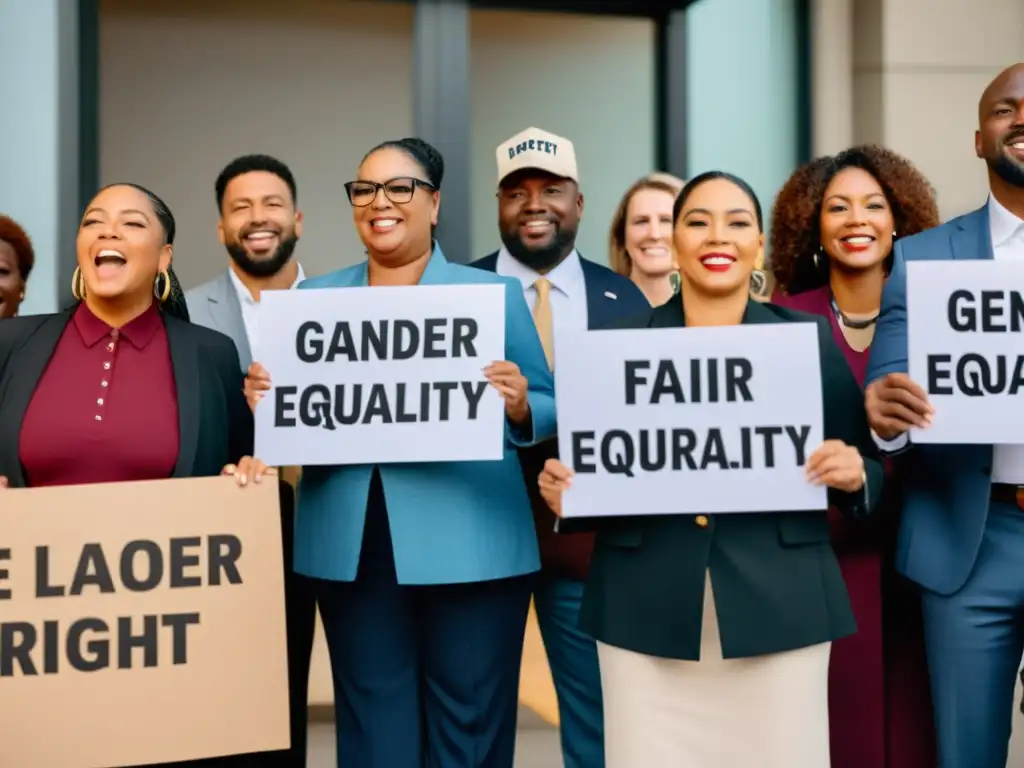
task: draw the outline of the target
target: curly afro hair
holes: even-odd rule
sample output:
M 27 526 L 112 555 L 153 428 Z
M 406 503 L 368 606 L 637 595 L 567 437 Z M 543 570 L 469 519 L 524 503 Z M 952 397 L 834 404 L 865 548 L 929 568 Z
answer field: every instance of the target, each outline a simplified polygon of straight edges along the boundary
M 781 189 L 774 204 L 770 237 L 771 269 L 778 291 L 788 294 L 796 294 L 821 287 L 828 282 L 827 262 L 816 268 L 813 256 L 820 246 L 820 216 L 825 191 L 837 173 L 847 168 L 855 167 L 866 171 L 878 181 L 892 209 L 897 236 L 903 237 L 915 234 L 939 225 L 940 219 L 934 187 L 909 160 L 887 149 L 872 145 L 852 147 L 836 155 L 819 158 L 799 167 Z

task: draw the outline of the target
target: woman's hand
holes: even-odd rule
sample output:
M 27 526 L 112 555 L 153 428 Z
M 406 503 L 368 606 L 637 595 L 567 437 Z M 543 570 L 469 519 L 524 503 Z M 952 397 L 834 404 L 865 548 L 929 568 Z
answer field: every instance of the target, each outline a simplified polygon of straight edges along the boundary
M 827 440 L 810 456 L 806 466 L 808 480 L 816 485 L 822 485 L 846 492 L 855 492 L 863 488 L 865 480 L 865 468 L 863 459 L 858 450 L 838 440 Z
M 543 470 L 540 474 L 538 480 L 541 495 L 556 516 L 562 518 L 562 493 L 571 486 L 571 479 L 574 473 L 557 459 L 552 458 L 546 461 Z
M 516 364 L 509 361 L 497 361 L 484 368 L 483 372 L 490 383 L 497 389 L 504 399 L 507 418 L 514 424 L 518 425 L 525 424 L 531 415 L 527 398 L 527 381 Z
M 0 489 L 4 489 L 9 487 L 9 482 L 6 476 L 0 475 Z
M 221 472 L 223 476 L 234 476 L 239 486 L 243 487 L 252 482 L 260 483 L 263 476 L 277 476 L 277 470 L 264 464 L 261 460 L 250 456 L 244 456 L 237 465 L 233 464 L 226 465 Z
M 253 362 L 248 369 L 244 384 L 244 392 L 250 409 L 254 412 L 258 402 L 271 387 L 270 376 L 264 367 L 258 362 Z

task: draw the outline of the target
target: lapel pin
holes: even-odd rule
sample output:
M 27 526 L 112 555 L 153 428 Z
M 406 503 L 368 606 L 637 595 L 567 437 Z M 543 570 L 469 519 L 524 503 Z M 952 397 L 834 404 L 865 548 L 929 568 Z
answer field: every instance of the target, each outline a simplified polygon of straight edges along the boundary
M 609 291 L 605 291 L 604 294 L 607 297 L 613 300 L 617 300 L 617 296 L 616 294 Z

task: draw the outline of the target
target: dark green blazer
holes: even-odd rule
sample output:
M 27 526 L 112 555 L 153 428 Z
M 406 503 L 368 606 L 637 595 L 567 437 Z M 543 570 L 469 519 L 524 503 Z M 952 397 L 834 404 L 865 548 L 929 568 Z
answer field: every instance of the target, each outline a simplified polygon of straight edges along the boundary
M 710 569 L 724 658 L 748 657 L 805 647 L 852 634 L 856 628 L 845 586 L 830 540 L 827 512 L 758 513 L 753 509 L 750 514 L 668 515 L 561 521 L 559 529 L 566 532 L 586 526 L 597 530 L 596 546 L 584 595 L 580 626 L 600 642 L 649 655 L 684 660 L 699 660 L 706 572 Z M 884 475 L 866 419 L 863 396 L 824 318 L 750 300 L 742 323 L 815 322 L 819 329 L 825 436 L 857 447 L 864 457 L 868 480 L 865 490 L 851 494 L 829 489 L 829 503 L 848 516 L 866 517 L 878 502 Z M 617 327 L 636 328 L 684 327 L 681 299 L 677 298 Z

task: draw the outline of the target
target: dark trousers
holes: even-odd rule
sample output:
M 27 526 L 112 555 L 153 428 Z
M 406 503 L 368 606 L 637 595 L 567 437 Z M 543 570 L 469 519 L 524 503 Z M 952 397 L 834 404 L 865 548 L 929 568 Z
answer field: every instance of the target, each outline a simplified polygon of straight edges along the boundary
M 534 598 L 538 621 L 558 701 L 561 744 L 565 768 L 604 768 L 603 700 L 599 665 L 595 640 L 578 627 L 584 589 L 584 582 L 544 575 L 536 586 Z
M 1024 643 L 1024 512 L 1013 505 L 992 502 L 983 539 L 973 571 L 964 586 L 950 597 L 923 591 L 923 605 L 926 645 L 939 747 L 939 761 L 942 768 L 1006 768 L 1016 684 Z
M 305 768 L 307 760 L 308 717 L 308 691 L 311 657 L 315 631 L 316 609 L 315 582 L 294 571 L 294 533 L 295 501 L 291 487 L 282 483 L 281 502 L 285 574 L 286 624 L 288 651 L 289 691 L 291 734 L 291 749 L 265 753 L 257 755 L 259 768 Z
M 379 480 L 375 475 L 371 488 L 358 575 L 354 582 L 317 581 L 317 597 L 329 649 L 334 682 L 338 765 L 347 768 L 512 768 L 515 748 L 519 674 L 526 618 L 534 577 L 527 576 L 469 584 L 426 586 L 402 586 L 397 583 L 390 533 Z

